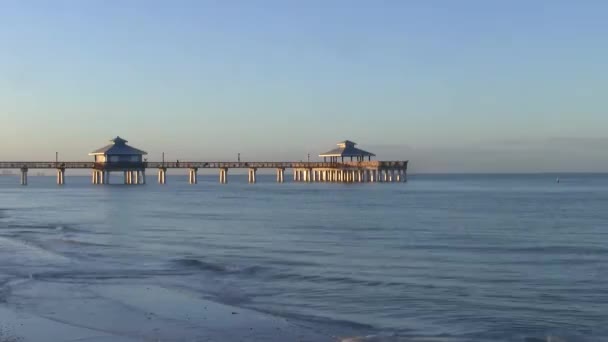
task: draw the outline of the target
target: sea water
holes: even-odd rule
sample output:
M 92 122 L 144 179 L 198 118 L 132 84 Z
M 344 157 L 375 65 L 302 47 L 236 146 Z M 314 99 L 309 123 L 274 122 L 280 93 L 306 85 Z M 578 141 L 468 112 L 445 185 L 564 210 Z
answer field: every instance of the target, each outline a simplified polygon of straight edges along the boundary
M 28 299 L 26 288 L 43 281 L 50 297 L 77 295 L 65 289 L 108 288 L 118 284 L 153 284 L 172 291 L 184 291 L 211 300 L 291 319 L 332 336 L 365 336 L 389 341 L 420 337 L 462 341 L 608 341 L 608 175 L 573 174 L 549 175 L 412 175 L 406 184 L 386 184 L 274 183 L 274 175 L 259 176 L 257 184 L 246 184 L 246 175 L 230 175 L 229 184 L 219 185 L 216 175 L 201 176 L 197 185 L 187 184 L 187 176 L 170 176 L 166 185 L 156 184 L 150 176 L 146 185 L 90 185 L 90 178 L 68 175 L 64 186 L 57 186 L 52 177 L 30 177 L 28 186 L 18 186 L 18 177 L 0 176 L 0 303 L 34 314 L 51 314 L 44 304 L 46 294 L 37 290 L 36 302 Z M 70 323 L 70 314 L 62 319 Z

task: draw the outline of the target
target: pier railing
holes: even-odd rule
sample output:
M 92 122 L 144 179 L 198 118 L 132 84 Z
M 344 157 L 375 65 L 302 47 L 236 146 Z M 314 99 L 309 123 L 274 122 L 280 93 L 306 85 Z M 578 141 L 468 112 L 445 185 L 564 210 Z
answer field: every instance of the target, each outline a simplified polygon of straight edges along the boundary
M 256 168 L 292 169 L 389 169 L 406 168 L 408 161 L 373 161 L 351 162 L 227 162 L 223 161 L 207 162 L 186 161 L 164 162 L 151 162 L 147 161 L 140 163 L 102 163 L 75 161 L 58 162 L 38 161 L 9 161 L 7 162 L 0 162 L 0 169 L 57 169 L 61 168 L 66 169 L 108 169 L 117 168 L 121 169 L 162 168 L 172 169 L 179 168 L 185 169 L 190 168 L 212 169 L 231 168 Z

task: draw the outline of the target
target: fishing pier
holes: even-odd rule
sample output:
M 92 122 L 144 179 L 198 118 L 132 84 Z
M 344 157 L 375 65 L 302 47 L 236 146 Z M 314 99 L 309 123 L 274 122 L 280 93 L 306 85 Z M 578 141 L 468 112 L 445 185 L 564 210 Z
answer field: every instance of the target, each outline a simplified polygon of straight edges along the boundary
M 349 183 L 381 182 L 385 183 L 407 182 L 407 161 L 372 161 L 373 154 L 356 148 L 355 143 L 347 140 L 338 144 L 338 148 L 318 156 L 324 158 L 324 162 L 212 162 L 194 161 L 156 162 L 142 159 L 148 153 L 127 145 L 127 140 L 117 137 L 110 144 L 88 154 L 94 157 L 93 161 L 78 162 L 72 161 L 36 162 L 0 162 L 0 169 L 17 169 L 21 171 L 21 185 L 28 185 L 28 170 L 33 169 L 56 169 L 58 186 L 65 184 L 65 171 L 72 169 L 91 169 L 91 183 L 96 184 L 110 184 L 111 173 L 122 175 L 122 183 L 130 185 L 146 184 L 146 169 L 156 170 L 158 184 L 167 184 L 167 171 L 171 169 L 186 169 L 189 184 L 198 184 L 198 169 L 219 169 L 219 183 L 228 184 L 229 169 L 248 169 L 248 183 L 256 183 L 258 169 L 274 169 L 276 173 L 276 182 L 281 183 L 285 182 L 285 170 L 292 170 L 293 182 L 326 182 Z

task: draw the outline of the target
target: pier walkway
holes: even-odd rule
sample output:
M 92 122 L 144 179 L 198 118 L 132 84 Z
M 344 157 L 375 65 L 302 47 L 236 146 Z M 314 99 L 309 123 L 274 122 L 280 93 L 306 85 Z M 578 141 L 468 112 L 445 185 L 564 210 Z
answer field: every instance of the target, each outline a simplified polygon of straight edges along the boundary
M 408 161 L 371 161 L 374 154 L 355 147 L 357 144 L 349 140 L 338 143 L 336 148 L 318 156 L 323 158 L 324 162 L 246 162 L 238 161 L 214 161 L 210 162 L 190 161 L 166 162 L 164 156 L 160 162 L 148 161 L 143 157 L 147 152 L 128 145 L 128 141 L 118 136 L 108 144 L 88 154 L 95 159 L 89 162 L 73 161 L 59 161 L 56 154 L 56 162 L 40 161 L 12 161 L 0 162 L 0 169 L 19 169 L 21 173 L 21 185 L 27 185 L 29 169 L 57 169 L 57 184 L 61 185 L 65 184 L 65 171 L 69 169 L 90 169 L 92 173 L 92 184 L 109 184 L 111 173 L 122 173 L 124 177 L 124 184 L 146 184 L 146 169 L 156 169 L 158 174 L 158 183 L 166 184 L 166 172 L 170 169 L 188 169 L 188 182 L 195 185 L 198 181 L 198 169 L 219 169 L 219 181 L 224 184 L 228 182 L 229 169 L 248 169 L 248 182 L 256 183 L 258 169 L 275 169 L 277 182 L 284 182 L 285 169 L 293 170 L 293 181 L 298 182 L 331 182 L 352 183 L 375 182 L 406 182 Z
M 57 169 L 57 182 L 60 186 L 65 183 L 65 170 L 72 169 L 91 169 L 93 174 L 92 179 L 93 184 L 108 184 L 110 172 L 124 172 L 125 184 L 145 184 L 145 169 L 158 169 L 158 181 L 161 185 L 166 183 L 166 171 L 170 169 L 187 169 L 190 184 L 197 184 L 197 169 L 219 169 L 219 179 L 221 183 L 228 183 L 228 169 L 248 169 L 248 179 L 250 183 L 256 183 L 257 169 L 276 169 L 277 182 L 284 182 L 285 170 L 290 169 L 293 174 L 293 180 L 297 182 L 343 182 L 348 183 L 377 182 L 405 182 L 407 178 L 407 167 L 408 161 L 365 161 L 343 162 L 253 162 L 213 161 L 209 162 L 195 161 L 157 162 L 153 161 L 135 162 L 117 162 L 63 161 L 54 162 L 44 161 L 0 161 L 0 169 L 17 169 L 21 171 L 21 184 L 27 185 L 28 169 Z

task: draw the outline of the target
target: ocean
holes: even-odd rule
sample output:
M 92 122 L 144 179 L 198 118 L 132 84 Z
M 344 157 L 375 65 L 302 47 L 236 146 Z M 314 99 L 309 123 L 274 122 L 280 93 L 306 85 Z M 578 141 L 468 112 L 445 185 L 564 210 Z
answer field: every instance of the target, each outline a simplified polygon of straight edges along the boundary
M 156 184 L 150 175 L 147 185 L 90 185 L 90 177 L 70 176 L 68 171 L 65 187 L 56 186 L 54 177 L 30 177 L 28 186 L 19 186 L 18 177 L 0 176 L 0 306 L 74 325 L 106 331 L 111 328 L 96 325 L 110 306 L 114 321 L 111 327 L 143 340 L 150 336 L 120 325 L 123 315 L 134 323 L 134 294 L 125 295 L 119 289 L 153 286 L 169 291 L 287 319 L 329 337 L 355 341 L 558 341 L 608 341 L 608 174 L 411 175 L 405 184 L 274 183 L 274 175 L 259 175 L 257 184 L 246 184 L 246 175 L 231 174 L 227 185 L 218 184 L 217 174 L 201 176 L 197 185 L 187 184 L 187 176 L 170 176 L 166 185 Z M 165 318 L 154 317 L 156 327 L 177 322 L 188 305 L 180 302 Z M 155 298 L 148 298 L 139 304 L 152 305 Z M 84 314 L 78 310 L 92 303 Z M 155 312 L 140 312 L 141 317 Z

